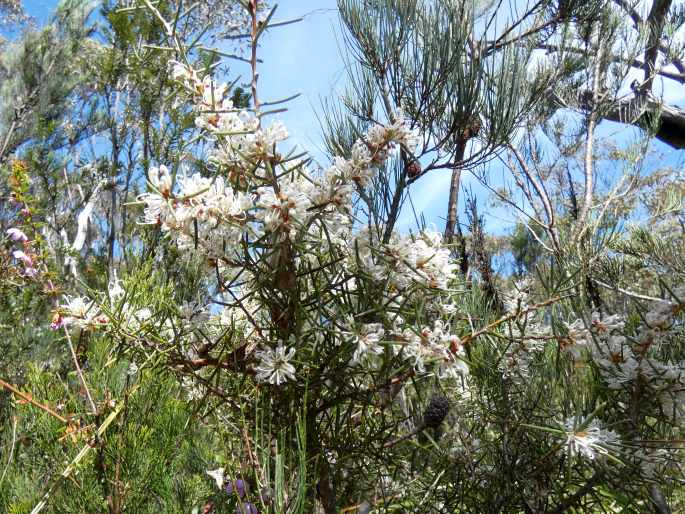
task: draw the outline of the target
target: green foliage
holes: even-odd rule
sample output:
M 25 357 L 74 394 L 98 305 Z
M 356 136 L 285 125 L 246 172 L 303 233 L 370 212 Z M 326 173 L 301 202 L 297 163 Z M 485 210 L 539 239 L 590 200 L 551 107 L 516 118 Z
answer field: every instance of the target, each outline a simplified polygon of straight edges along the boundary
M 89 350 L 79 354 L 82 366 L 86 367 L 90 393 L 98 406 L 98 414 L 94 415 L 85 408 L 85 392 L 75 372 L 69 369 L 69 357 L 65 351 L 41 368 L 33 366 L 27 370 L 24 389 L 42 404 L 49 405 L 70 421 L 66 424 L 28 404 L 4 399 L 2 428 L 4 477 L 0 484 L 0 508 L 5 512 L 28 512 L 49 488 L 54 486 L 49 495 L 49 512 L 98 512 L 102 510 L 146 512 L 189 512 L 212 494 L 211 480 L 204 473 L 216 450 L 215 436 L 203 428 L 191 404 L 187 404 L 176 378 L 143 368 L 133 373 L 127 360 L 116 360 L 110 341 L 94 339 L 85 344 Z M 56 485 L 59 475 L 81 448 L 92 445 L 91 453 L 78 464 L 76 472 Z M 118 413 L 102 437 L 97 438 L 92 434 L 116 407 Z M 64 346 L 65 342 L 56 338 L 55 344 Z
M 520 276 L 527 274 L 532 273 L 538 260 L 543 253 L 543 250 L 538 241 L 542 235 L 542 230 L 538 229 L 530 228 L 522 224 L 517 224 L 509 240 L 514 260 L 516 273 Z M 536 232 L 535 236 L 531 233 L 531 229 Z

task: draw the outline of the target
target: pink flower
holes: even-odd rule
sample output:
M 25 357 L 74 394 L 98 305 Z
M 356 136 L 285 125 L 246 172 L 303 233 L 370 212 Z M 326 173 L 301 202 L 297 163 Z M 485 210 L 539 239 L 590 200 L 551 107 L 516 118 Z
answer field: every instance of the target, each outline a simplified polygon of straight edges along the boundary
M 33 262 L 30 256 L 20 250 L 15 250 L 13 253 L 13 257 L 18 260 L 22 261 L 25 265 L 27 267 L 32 267 L 33 263 Z
M 29 239 L 28 238 L 24 232 L 17 228 L 11 228 L 6 231 L 6 233 L 10 238 L 13 241 L 25 242 Z

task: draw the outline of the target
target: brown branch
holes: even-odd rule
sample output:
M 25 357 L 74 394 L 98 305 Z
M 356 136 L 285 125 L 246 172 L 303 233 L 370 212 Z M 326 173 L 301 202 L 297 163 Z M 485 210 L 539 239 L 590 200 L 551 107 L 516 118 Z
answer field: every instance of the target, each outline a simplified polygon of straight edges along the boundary
M 65 424 L 68 424 L 68 420 L 54 411 L 50 408 L 34 400 L 31 396 L 27 394 L 22 392 L 10 384 L 1 379 L 0 380 L 0 386 L 6 389 L 14 394 L 18 396 L 27 402 L 41 409 Z
M 457 142 L 457 147 L 453 166 L 451 179 L 447 213 L 447 221 L 444 234 L 445 244 L 452 244 L 457 223 L 458 213 L 458 200 L 462 167 L 465 150 L 468 139 L 460 137 Z
M 685 149 L 685 110 L 677 107 L 662 104 L 654 98 L 649 96 L 645 98 L 634 98 L 616 102 L 612 108 L 601 113 L 603 119 L 620 123 L 629 124 L 644 128 L 649 125 L 656 125 L 654 137 L 676 149 Z M 580 107 L 585 108 L 585 104 Z
M 535 46 L 536 49 L 548 52 L 565 52 L 588 57 L 594 57 L 591 52 L 596 49 L 587 50 L 575 47 L 564 47 L 551 43 L 540 43 Z M 661 76 L 681 83 L 685 83 L 685 67 L 682 62 L 674 58 L 672 64 L 678 69 L 678 73 L 669 71 L 663 67 L 653 70 L 653 74 Z M 632 67 L 640 69 L 644 69 L 645 65 L 644 61 L 635 58 L 631 59 L 623 58 L 617 55 L 612 55 L 608 60 L 613 63 L 619 63 L 628 64 Z M 663 52 L 667 52 L 667 48 L 659 47 Z
M 630 5 L 627 1 L 623 0 L 614 0 L 616 4 L 620 6 L 630 17 L 633 21 L 635 27 L 639 29 L 641 24 L 642 26 L 643 20 L 639 13 L 635 9 L 634 7 Z

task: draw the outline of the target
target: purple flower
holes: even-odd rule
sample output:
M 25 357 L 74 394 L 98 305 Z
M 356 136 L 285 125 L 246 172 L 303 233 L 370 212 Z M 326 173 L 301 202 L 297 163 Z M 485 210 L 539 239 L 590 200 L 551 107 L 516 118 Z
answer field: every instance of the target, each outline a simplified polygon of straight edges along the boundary
M 22 251 L 20 250 L 15 250 L 13 253 L 13 257 L 18 260 L 22 261 L 27 267 L 32 267 L 33 262 L 32 261 L 31 257 Z
M 241 479 L 237 479 L 233 481 L 228 481 L 226 485 L 226 492 L 230 495 L 237 494 L 239 498 L 243 498 L 247 492 L 248 488 L 247 483 Z
M 20 242 L 25 242 L 29 239 L 28 238 L 24 232 L 17 228 L 11 228 L 6 231 L 6 234 L 13 240 L 11 241 Z
M 238 505 L 234 511 L 234 514 L 259 514 L 257 507 L 251 503 L 247 502 L 240 505 Z

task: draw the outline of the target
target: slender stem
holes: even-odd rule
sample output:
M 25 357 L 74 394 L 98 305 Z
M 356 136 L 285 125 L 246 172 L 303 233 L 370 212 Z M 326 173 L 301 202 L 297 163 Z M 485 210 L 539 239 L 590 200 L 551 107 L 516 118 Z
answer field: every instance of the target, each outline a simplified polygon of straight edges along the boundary
M 560 248 L 555 225 L 555 217 L 554 210 L 548 195 L 543 186 L 530 171 L 519 151 L 511 145 L 510 148 L 519 164 L 525 176 L 529 180 L 542 203 L 547 217 L 546 229 L 548 230 L 554 246 L 558 252 Z
M 0 485 L 1 485 L 5 477 L 13 458 L 16 444 L 17 417 L 13 415 L 13 424 L 12 437 L 12 441 L 9 454 L 8 459 L 6 466 L 3 471 L 2 476 L 0 476 Z
M 468 335 L 464 336 L 461 340 L 463 346 L 483 334 L 488 332 L 506 322 L 535 311 L 541 308 L 554 304 L 572 295 L 566 295 L 564 296 L 554 297 L 540 303 L 528 307 L 519 311 L 510 313 L 503 316 L 482 328 L 475 331 Z
M 65 334 L 67 338 L 69 348 L 74 361 L 75 366 L 80 380 L 85 391 L 91 407 L 93 414 L 97 414 L 97 409 L 90 392 L 84 377 L 77 358 L 70 335 L 67 328 L 63 326 Z
M 257 13 L 258 9 L 259 0 L 251 0 L 250 6 L 251 22 L 251 73 L 252 75 L 251 86 L 254 111 L 258 114 L 260 105 L 258 97 L 257 88 L 258 77 L 257 68 L 257 51 L 258 29 Z M 257 116 L 258 123 L 262 120 Z
M 650 92 L 654 79 L 656 66 L 659 50 L 659 45 L 664 26 L 665 19 L 671 6 L 672 0 L 655 0 L 652 5 L 651 9 L 646 21 L 649 27 L 649 31 L 648 46 L 645 52 L 644 65 L 644 82 L 641 88 L 642 92 Z

